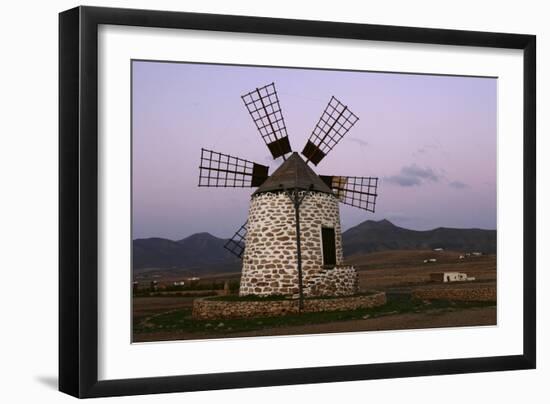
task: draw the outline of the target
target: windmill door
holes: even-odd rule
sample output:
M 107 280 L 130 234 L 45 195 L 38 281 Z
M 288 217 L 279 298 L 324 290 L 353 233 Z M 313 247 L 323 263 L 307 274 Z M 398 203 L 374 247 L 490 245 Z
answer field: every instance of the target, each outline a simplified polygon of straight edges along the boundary
M 332 267 L 336 265 L 336 254 L 335 235 L 334 228 L 322 227 L 322 239 L 323 261 L 323 265 L 328 266 L 332 266 Z

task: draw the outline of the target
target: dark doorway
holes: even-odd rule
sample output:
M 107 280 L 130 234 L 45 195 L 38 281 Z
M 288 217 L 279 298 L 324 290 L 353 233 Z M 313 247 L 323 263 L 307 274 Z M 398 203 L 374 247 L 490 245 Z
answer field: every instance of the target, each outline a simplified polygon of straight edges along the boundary
M 335 267 L 336 263 L 336 254 L 335 235 L 334 228 L 322 227 L 322 237 L 323 259 L 323 265 Z

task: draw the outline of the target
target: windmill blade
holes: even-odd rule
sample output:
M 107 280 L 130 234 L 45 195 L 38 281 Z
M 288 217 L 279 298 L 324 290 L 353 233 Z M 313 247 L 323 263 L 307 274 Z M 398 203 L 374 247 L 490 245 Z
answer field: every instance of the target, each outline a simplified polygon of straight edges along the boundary
M 268 175 L 269 167 L 252 162 L 247 160 L 202 148 L 201 151 L 201 160 L 199 168 L 199 187 L 255 187 L 259 186 L 267 179 Z
M 375 208 L 377 193 L 378 178 L 374 177 L 360 177 L 338 176 L 320 176 L 321 179 L 330 187 L 341 202 L 345 204 L 363 209 L 373 213 L 375 212 Z
M 272 83 L 260 88 L 257 88 L 241 97 L 258 130 L 271 153 L 274 159 L 282 156 L 285 160 L 285 154 L 290 153 L 291 149 L 284 120 L 280 106 L 278 96 L 275 88 L 275 84 Z
M 348 107 L 332 96 L 327 106 L 322 114 L 302 152 L 306 159 L 316 165 L 322 160 L 353 126 L 359 119 Z
M 237 231 L 232 237 L 232 238 L 228 240 L 224 246 L 224 248 L 239 258 L 241 258 L 244 251 L 245 246 L 245 242 L 247 231 L 247 221 Z

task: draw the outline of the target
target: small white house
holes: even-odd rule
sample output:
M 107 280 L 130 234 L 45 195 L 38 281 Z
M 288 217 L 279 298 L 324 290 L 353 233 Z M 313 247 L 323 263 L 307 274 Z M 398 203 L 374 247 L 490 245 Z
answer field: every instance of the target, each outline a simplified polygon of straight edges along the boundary
M 437 259 L 433 258 L 429 258 L 431 259 L 426 259 L 422 262 L 427 263 L 433 263 L 437 262 Z
M 434 248 L 433 251 L 437 252 L 441 252 L 445 250 L 442 248 Z
M 441 272 L 435 273 L 430 274 L 430 280 L 440 282 L 458 282 L 471 281 L 475 280 L 475 277 L 468 277 L 466 273 L 454 272 Z
M 465 259 L 465 256 L 464 255 L 460 255 L 459 258 L 459 260 L 461 260 Z
M 185 284 L 185 282 L 183 281 L 175 281 L 174 283 L 173 281 L 173 286 L 184 286 Z

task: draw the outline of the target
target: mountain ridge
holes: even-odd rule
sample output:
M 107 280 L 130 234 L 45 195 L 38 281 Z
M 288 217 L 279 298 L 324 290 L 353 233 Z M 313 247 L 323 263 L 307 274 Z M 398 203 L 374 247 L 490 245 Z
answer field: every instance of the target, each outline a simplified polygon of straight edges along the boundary
M 200 271 L 206 268 L 214 266 L 220 270 L 224 269 L 231 270 L 240 270 L 240 260 L 223 247 L 227 240 L 219 238 L 207 232 L 197 233 L 177 241 L 157 237 L 145 238 L 141 238 L 133 240 L 133 266 L 134 270 L 153 268 L 167 268 L 190 269 Z
M 367 220 L 345 231 L 342 235 L 343 239 L 344 255 L 349 256 L 357 254 L 389 250 L 424 249 L 442 248 L 462 251 L 475 250 L 485 253 L 496 253 L 496 230 L 491 230 L 475 228 L 461 228 L 439 227 L 429 230 L 416 230 L 408 229 L 397 226 L 386 219 L 379 221 Z
M 407 229 L 396 225 L 385 218 L 379 221 L 367 220 L 349 229 L 342 233 L 344 253 L 345 257 L 373 252 L 391 250 L 424 249 L 442 248 L 460 251 L 479 251 L 483 253 L 496 253 L 496 230 L 473 228 L 466 229 L 443 227 L 438 227 L 431 230 L 417 230 Z M 133 267 L 135 271 L 145 270 L 154 268 L 163 269 L 182 269 L 189 270 L 195 273 L 218 272 L 230 272 L 241 271 L 241 260 L 234 256 L 223 247 L 228 239 L 219 238 L 207 232 L 199 232 L 179 240 L 171 240 L 159 237 L 141 238 L 133 240 Z

